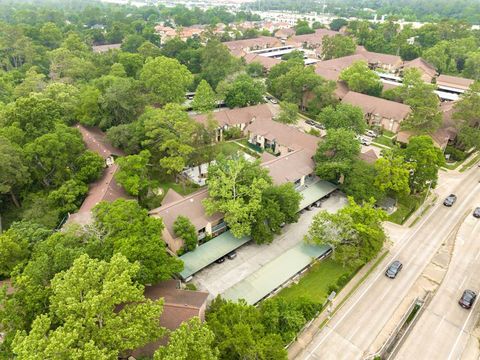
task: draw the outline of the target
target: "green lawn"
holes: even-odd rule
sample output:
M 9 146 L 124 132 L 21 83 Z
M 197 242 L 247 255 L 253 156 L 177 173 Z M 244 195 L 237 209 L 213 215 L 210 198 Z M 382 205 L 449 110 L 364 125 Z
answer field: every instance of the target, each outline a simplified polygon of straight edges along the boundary
M 244 151 L 244 149 L 235 142 L 221 142 L 214 145 L 213 144 L 215 154 L 218 155 L 222 154 L 227 157 L 230 156 L 235 155 L 240 151 Z
M 394 145 L 394 144 L 391 138 L 388 138 L 388 137 L 384 135 L 381 135 L 376 138 L 375 139 L 373 142 L 376 143 L 389 147 L 393 147 Z
M 398 199 L 397 206 L 397 210 L 392 214 L 387 219 L 392 222 L 400 225 L 404 224 L 407 220 L 420 205 L 423 197 L 415 197 L 410 195 L 405 197 Z
M 294 284 L 287 288 L 281 290 L 277 296 L 280 296 L 290 300 L 294 300 L 300 297 L 305 297 L 318 303 L 323 304 L 327 298 L 329 294 L 330 287 L 336 284 L 338 279 L 345 274 L 353 274 L 352 268 L 344 267 L 330 258 L 328 259 L 317 263 L 310 268 L 307 273 L 302 276 L 298 284 Z
M 463 172 L 467 170 L 479 161 L 480 161 L 480 154 L 479 154 L 474 157 L 467 163 L 463 165 L 461 169 L 458 171 Z
M 383 136 L 387 137 L 388 138 L 393 138 L 395 135 L 395 133 L 391 131 L 385 130 L 383 130 Z

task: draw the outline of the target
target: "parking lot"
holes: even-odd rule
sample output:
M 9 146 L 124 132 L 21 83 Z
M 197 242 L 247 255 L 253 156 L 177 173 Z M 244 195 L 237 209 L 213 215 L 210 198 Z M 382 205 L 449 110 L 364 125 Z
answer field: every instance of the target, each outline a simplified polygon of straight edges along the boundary
M 339 192 L 335 192 L 327 199 L 323 200 L 320 208 L 313 208 L 309 211 L 305 211 L 300 217 L 299 222 L 286 225 L 281 235 L 277 236 L 271 244 L 267 245 L 258 245 L 252 242 L 248 243 L 237 250 L 237 257 L 231 260 L 227 259 L 221 264 L 212 264 L 193 276 L 192 282 L 196 285 L 199 290 L 207 290 L 210 294 L 211 299 L 222 293 L 227 289 L 251 274 L 270 261 L 302 241 L 304 236 L 308 230 L 313 217 L 317 212 L 323 209 L 331 212 L 335 212 L 347 204 L 347 198 Z

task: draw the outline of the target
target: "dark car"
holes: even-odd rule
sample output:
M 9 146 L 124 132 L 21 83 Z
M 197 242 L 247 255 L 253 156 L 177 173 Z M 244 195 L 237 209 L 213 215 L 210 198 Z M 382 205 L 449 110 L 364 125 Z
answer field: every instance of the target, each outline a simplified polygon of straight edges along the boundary
M 401 262 L 397 260 L 396 260 L 388 267 L 385 273 L 386 276 L 392 279 L 394 279 L 398 274 L 401 270 L 403 266 Z
M 444 200 L 443 204 L 448 207 L 450 207 L 456 202 L 457 198 L 457 196 L 453 194 L 451 194 Z
M 314 127 L 319 128 L 317 129 L 325 130 L 325 126 L 323 124 L 319 123 L 314 123 Z
M 474 217 L 479 218 L 480 218 L 480 207 L 478 207 L 474 210 L 473 215 Z
M 232 260 L 237 257 L 237 253 L 234 251 L 230 252 L 228 255 L 227 253 L 227 258 L 231 260 Z
M 470 309 L 473 305 L 475 301 L 477 296 L 475 292 L 471 290 L 467 289 L 466 291 L 465 289 L 460 300 L 459 301 L 459 305 L 466 309 Z
M 305 123 L 312 126 L 315 125 L 315 122 L 312 120 L 308 119 L 304 122 L 307 122 Z
M 225 257 L 222 257 L 218 259 L 215 261 L 217 264 L 220 264 L 224 262 L 225 261 Z

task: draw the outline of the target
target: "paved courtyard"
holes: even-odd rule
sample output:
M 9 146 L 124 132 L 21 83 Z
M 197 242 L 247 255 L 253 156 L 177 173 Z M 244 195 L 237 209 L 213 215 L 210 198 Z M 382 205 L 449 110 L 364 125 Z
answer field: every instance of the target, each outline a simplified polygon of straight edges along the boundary
M 215 263 L 207 267 L 198 273 L 194 275 L 192 282 L 201 290 L 205 290 L 209 291 L 211 299 L 215 297 L 256 271 L 264 265 L 302 241 L 311 223 L 313 216 L 319 211 L 323 209 L 331 212 L 335 212 L 347 204 L 346 196 L 336 191 L 330 198 L 323 200 L 321 208 L 314 208 L 310 211 L 305 211 L 300 217 L 299 222 L 286 225 L 281 235 L 277 236 L 273 242 L 269 245 L 258 245 L 251 242 L 236 250 L 238 256 L 232 260 L 226 259 L 224 263 L 220 264 Z

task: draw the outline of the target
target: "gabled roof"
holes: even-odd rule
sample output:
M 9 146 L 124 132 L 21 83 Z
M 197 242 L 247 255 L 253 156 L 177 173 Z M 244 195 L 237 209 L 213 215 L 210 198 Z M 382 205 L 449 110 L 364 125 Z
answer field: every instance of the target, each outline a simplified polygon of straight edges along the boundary
M 379 158 L 376 153 L 373 149 L 370 149 L 365 152 L 361 152 L 359 155 L 359 158 L 367 163 L 372 164 Z
M 205 227 L 208 222 L 214 222 L 224 218 L 220 213 L 216 213 L 211 216 L 208 216 L 205 211 L 202 201 L 208 197 L 208 189 L 202 189 L 195 192 L 176 201 L 170 202 L 150 211 L 149 214 L 152 216 L 162 218 L 166 229 L 175 238 L 175 234 L 173 229 L 173 225 L 178 216 L 182 215 L 189 218 L 192 223 L 195 227 L 197 231 Z
M 287 42 L 287 44 L 295 44 L 300 45 L 306 43 L 315 46 L 321 46 L 325 36 L 332 36 L 341 35 L 339 32 L 327 29 L 317 29 L 314 33 L 310 34 L 296 35 L 291 37 Z
M 302 149 L 301 150 L 297 150 L 262 163 L 262 167 L 268 169 L 269 174 L 272 178 L 275 185 L 279 185 L 290 182 L 294 182 L 302 178 L 302 177 L 313 173 L 315 169 L 315 164 L 310 153 Z
M 349 67 L 354 63 L 358 61 L 363 61 L 367 62 L 367 59 L 361 54 L 356 54 L 338 58 L 319 62 L 315 66 L 315 73 L 329 80 L 337 81 L 339 77 L 342 70 Z
M 419 57 L 413 60 L 405 62 L 403 66 L 405 68 L 416 68 L 425 74 L 432 78 L 437 74 L 435 67 L 430 64 L 425 60 L 424 59 Z
M 398 121 L 402 121 L 410 114 L 411 110 L 409 106 L 407 105 L 392 101 L 351 91 L 350 91 L 343 97 L 342 102 L 360 107 L 365 114 L 375 114 L 379 115 L 383 118 L 390 119 L 394 119 Z
M 380 64 L 389 65 L 393 67 L 399 67 L 403 64 L 400 56 L 393 55 L 373 52 L 368 51 L 362 46 L 357 46 L 356 54 L 360 54 L 364 56 L 369 64 Z
M 275 140 L 277 144 L 287 147 L 293 150 L 303 149 L 311 156 L 315 153 L 318 143 L 320 140 L 318 137 L 305 133 L 295 128 L 275 121 L 271 119 L 257 119 L 247 126 L 246 131 L 253 134 L 262 136 L 269 140 Z
M 282 60 L 268 57 L 252 53 L 248 53 L 243 56 L 243 57 L 248 65 L 249 64 L 255 62 L 259 62 L 265 69 L 269 70 L 274 66 L 282 62 Z
M 474 80 L 465 78 L 447 75 L 442 74 L 437 77 L 436 81 L 437 85 L 441 86 L 445 86 L 459 89 L 464 90 L 468 90 L 470 86 L 474 83 Z
M 75 127 L 81 132 L 82 138 L 87 148 L 103 157 L 105 159 L 112 155 L 119 156 L 123 156 L 124 152 L 116 147 L 112 146 L 106 138 L 106 134 L 98 128 L 94 127 L 87 127 L 78 123 Z
M 110 50 L 113 50 L 120 49 L 122 44 L 120 43 L 116 43 L 118 44 L 112 44 L 100 45 L 92 46 L 92 51 L 95 53 L 101 53 L 106 52 Z
M 235 51 L 249 49 L 251 50 L 257 48 L 264 48 L 282 46 L 281 42 L 277 38 L 268 36 L 261 36 L 257 38 L 239 40 L 231 41 L 222 43 L 231 51 Z
M 161 202 L 161 206 L 166 205 L 174 202 L 183 199 L 183 196 L 179 194 L 174 190 L 171 188 L 169 188 L 167 192 Z
M 273 110 L 269 104 L 259 104 L 257 105 L 241 108 L 227 109 L 223 109 L 212 113 L 215 120 L 218 122 L 219 126 L 223 126 L 225 125 L 232 126 L 240 124 L 246 124 L 250 123 L 253 119 L 271 119 L 275 115 Z M 207 114 L 193 116 L 193 119 L 200 123 L 206 125 L 208 118 Z

